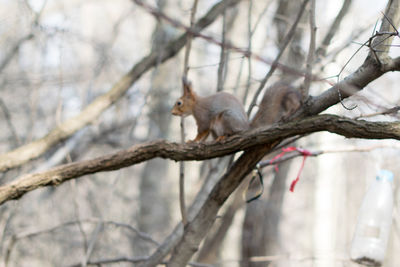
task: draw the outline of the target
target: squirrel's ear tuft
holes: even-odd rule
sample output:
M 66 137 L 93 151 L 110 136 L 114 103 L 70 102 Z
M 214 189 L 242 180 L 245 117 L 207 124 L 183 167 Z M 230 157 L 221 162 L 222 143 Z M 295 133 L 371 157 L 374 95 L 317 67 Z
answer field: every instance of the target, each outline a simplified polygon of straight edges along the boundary
M 190 81 L 186 78 L 186 76 L 185 76 L 183 77 L 182 78 L 183 87 L 184 93 L 185 95 L 190 94 L 192 94 L 192 85 Z

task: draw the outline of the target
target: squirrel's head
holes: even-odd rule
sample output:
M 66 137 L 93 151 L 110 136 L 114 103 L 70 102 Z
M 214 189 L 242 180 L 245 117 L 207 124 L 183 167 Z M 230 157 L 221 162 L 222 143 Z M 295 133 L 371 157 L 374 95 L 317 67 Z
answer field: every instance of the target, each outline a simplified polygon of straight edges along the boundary
M 178 116 L 187 116 L 192 114 L 196 99 L 196 95 L 193 90 L 192 87 L 191 83 L 184 78 L 183 79 L 183 95 L 176 101 L 174 106 L 171 111 L 172 114 Z

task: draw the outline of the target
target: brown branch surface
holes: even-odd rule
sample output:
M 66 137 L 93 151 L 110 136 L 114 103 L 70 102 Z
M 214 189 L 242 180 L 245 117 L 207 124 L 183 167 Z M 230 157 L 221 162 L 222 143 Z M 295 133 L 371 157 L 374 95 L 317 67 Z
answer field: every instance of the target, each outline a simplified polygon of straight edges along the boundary
M 44 172 L 24 175 L 16 180 L 10 183 L 0 187 L 0 204 L 12 199 L 16 199 L 27 193 L 40 187 L 59 184 L 71 179 L 77 178 L 85 175 L 103 171 L 111 171 L 143 162 L 156 157 L 165 158 L 177 161 L 198 160 L 203 160 L 227 155 L 240 151 L 247 150 L 273 143 L 292 136 L 301 135 L 321 131 L 327 131 L 345 136 L 345 137 L 375 139 L 395 139 L 400 140 L 400 122 L 371 122 L 360 120 L 354 120 L 333 115 L 320 115 L 272 127 L 266 127 L 253 130 L 240 135 L 232 136 L 222 143 L 216 142 L 206 143 L 184 144 L 173 143 L 162 140 L 156 141 L 134 146 L 126 150 L 92 159 L 63 165 Z
M 57 143 L 66 139 L 95 120 L 99 115 L 124 95 L 132 85 L 136 81 L 145 73 L 153 67 L 175 56 L 186 43 L 188 36 L 187 32 L 170 42 L 163 51 L 153 51 L 139 62 L 127 73 L 106 93 L 97 98 L 78 115 L 62 123 L 57 127 L 50 131 L 47 135 L 42 138 L 11 151 L 4 154 L 0 155 L 0 172 L 14 168 L 40 156 Z M 200 31 L 208 26 L 224 11 L 227 6 L 235 5 L 241 0 L 224 0 L 215 5 L 194 25 L 195 31 Z

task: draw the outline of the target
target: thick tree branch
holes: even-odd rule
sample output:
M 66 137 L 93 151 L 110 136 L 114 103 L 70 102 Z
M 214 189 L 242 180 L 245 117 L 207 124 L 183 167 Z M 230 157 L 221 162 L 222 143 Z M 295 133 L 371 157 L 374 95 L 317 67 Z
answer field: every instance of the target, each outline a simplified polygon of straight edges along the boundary
M 321 131 L 327 131 L 348 137 L 374 139 L 395 139 L 400 140 L 400 122 L 371 122 L 344 118 L 333 115 L 321 115 L 270 127 L 266 127 L 252 130 L 241 135 L 237 135 L 233 136 L 222 143 L 215 142 L 207 143 L 184 144 L 172 143 L 162 140 L 134 146 L 126 150 L 121 151 L 89 160 L 62 165 L 44 172 L 24 175 L 16 180 L 10 183 L 0 187 L 0 204 L 12 199 L 16 199 L 28 192 L 44 186 L 57 185 L 71 179 L 77 178 L 85 175 L 103 171 L 110 171 L 133 165 L 156 157 L 172 159 L 176 161 L 189 160 L 203 160 L 223 156 L 237 152 L 275 143 L 283 139 L 293 136 L 306 134 Z
M 294 117 L 302 117 L 310 115 L 314 115 L 319 113 L 333 105 L 337 104 L 340 100 L 339 91 L 342 98 L 346 98 L 356 93 L 361 90 L 371 82 L 383 75 L 386 72 L 399 70 L 400 66 L 400 58 L 392 59 L 388 58 L 387 56 L 393 37 L 388 38 L 392 34 L 384 34 L 382 35 L 378 35 L 372 40 L 371 51 L 361 66 L 354 72 L 318 96 L 309 99 L 301 110 L 300 109 Z M 384 33 L 396 32 L 392 25 L 398 26 L 400 21 L 400 0 L 390 0 L 387 5 L 386 14 L 382 19 L 382 23 L 379 32 Z M 379 60 L 375 57 L 375 53 L 372 52 L 372 49 L 379 49 Z
M 263 156 L 275 146 L 279 142 L 275 142 L 267 145 L 261 146 L 254 150 L 248 153 L 244 153 L 233 165 L 215 186 L 211 192 L 207 200 L 200 210 L 196 217 L 186 226 L 183 237 L 173 251 L 170 261 L 167 265 L 169 267 L 180 267 L 185 265 L 190 259 L 192 255 L 196 252 L 201 241 L 205 234 L 214 222 L 219 209 L 229 196 L 239 185 L 248 173 L 248 168 L 252 169 Z
M 146 72 L 155 66 L 175 56 L 186 43 L 188 36 L 187 32 L 170 42 L 163 51 L 153 51 L 139 62 L 126 74 L 105 94 L 98 97 L 79 114 L 72 118 L 67 120 L 51 131 L 44 137 L 26 145 L 20 147 L 7 153 L 0 155 L 0 171 L 5 171 L 14 168 L 40 156 L 53 146 L 61 141 L 66 139 L 88 124 L 92 122 L 104 111 L 124 95 L 132 85 L 136 81 Z M 210 25 L 224 11 L 226 7 L 237 4 L 241 0 L 224 0 L 215 5 L 196 23 L 194 27 L 196 31 L 200 31 Z

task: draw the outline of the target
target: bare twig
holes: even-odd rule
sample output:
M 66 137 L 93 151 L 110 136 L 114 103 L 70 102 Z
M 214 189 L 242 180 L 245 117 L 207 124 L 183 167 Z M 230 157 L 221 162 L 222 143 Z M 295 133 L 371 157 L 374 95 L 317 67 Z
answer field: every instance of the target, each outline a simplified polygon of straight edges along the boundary
M 6 122 L 14 140 L 15 146 L 21 145 L 21 141 L 17 133 L 11 118 L 11 115 L 6 105 L 2 99 L 0 97 L 0 107 L 4 115 L 5 119 Z
M 396 114 L 400 111 L 400 106 L 396 106 L 391 108 L 390 108 L 382 111 L 369 114 L 363 115 L 358 116 L 357 119 L 362 118 L 367 118 L 374 117 L 379 115 L 383 115 Z
M 315 0 L 311 0 L 310 11 L 309 19 L 310 23 L 310 41 L 308 54 L 306 62 L 306 74 L 303 87 L 301 88 L 303 101 L 305 101 L 309 95 L 309 91 L 311 83 L 312 75 L 312 70 L 315 54 L 316 33 L 317 27 L 316 29 L 315 18 Z
M 185 54 L 184 59 L 184 66 L 183 77 L 186 77 L 187 79 L 189 68 L 189 60 L 191 48 L 192 38 L 193 40 L 193 34 L 190 32 L 189 32 L 187 41 L 186 46 Z M 190 29 L 193 29 L 195 21 L 195 15 L 197 10 L 198 0 L 194 0 L 193 3 L 192 10 L 191 8 L 190 23 Z M 223 14 L 225 12 L 225 8 L 223 12 L 222 10 Z
M 319 48 L 317 49 L 316 53 L 317 57 L 325 57 L 327 48 L 331 42 L 332 39 L 338 30 L 343 19 L 347 13 L 351 5 L 352 1 L 353 0 L 344 0 L 341 8 L 337 16 L 336 16 L 334 21 L 330 27 L 321 44 Z
M 123 257 L 110 258 L 106 259 L 106 258 L 102 259 L 92 260 L 88 261 L 87 265 L 94 266 L 102 266 L 103 264 L 107 264 L 120 263 L 127 262 L 135 264 L 138 264 L 146 261 L 150 258 L 146 256 L 140 257 L 129 257 L 121 256 Z M 197 267 L 213 267 L 214 265 L 198 263 L 196 262 L 188 262 L 187 264 L 188 266 Z M 81 264 L 72 264 L 74 265 L 70 265 L 67 267 L 81 267 Z M 166 262 L 162 262 L 161 264 L 167 264 Z
M 81 267 L 83 267 L 87 266 L 87 262 L 88 262 L 94 250 L 95 245 L 98 239 L 99 235 L 103 229 L 103 224 L 101 221 L 97 223 L 96 227 L 93 232 L 89 243 L 84 257 L 82 260 L 81 265 Z
M 249 1 L 248 12 L 247 30 L 248 32 L 248 51 L 252 51 L 252 33 L 253 35 L 252 28 L 252 15 L 253 1 L 251 0 Z M 243 103 L 245 104 L 247 100 L 248 95 L 250 90 L 250 86 L 252 74 L 252 64 L 251 57 L 249 57 L 247 61 L 248 65 L 248 73 L 245 91 L 243 99 Z
M 0 73 L 4 70 L 6 66 L 10 63 L 13 58 L 17 53 L 22 45 L 26 42 L 30 40 L 34 37 L 34 35 L 33 33 L 29 33 L 18 40 L 14 45 L 0 64 Z
M 220 59 L 218 67 L 217 78 L 217 91 L 222 91 L 223 89 L 224 80 L 226 63 L 226 57 L 227 55 L 225 47 L 227 31 L 227 13 L 226 9 L 223 13 L 222 22 L 222 37 L 221 44 L 222 44 L 220 52 Z
M 93 266 L 91 265 L 97 266 L 101 266 L 104 264 L 123 263 L 121 262 L 137 263 L 135 264 L 146 261 L 149 258 L 145 256 L 141 257 L 129 257 L 121 256 L 123 257 L 119 257 L 106 259 L 89 260 L 86 265 Z M 80 267 L 83 265 L 80 263 L 76 263 L 78 264 L 74 264 L 67 266 L 70 267 Z
M 6 249 L 5 263 L 8 261 L 14 248 L 18 241 L 28 238 L 33 238 L 45 234 L 50 234 L 66 227 L 73 226 L 77 224 L 87 223 L 99 225 L 97 224 L 101 223 L 104 225 L 115 226 L 123 228 L 128 230 L 136 235 L 143 240 L 157 246 L 161 244 L 154 240 L 151 236 L 146 233 L 140 231 L 128 224 L 111 221 L 106 221 L 95 219 L 86 219 L 88 220 L 76 221 L 71 221 L 67 222 L 48 228 L 37 230 L 32 230 L 24 232 L 21 232 L 17 234 L 12 236 L 10 241 Z M 89 260 L 86 264 L 91 264 Z M 80 262 L 77 266 L 81 266 Z
M 83 253 L 85 254 L 88 248 L 88 243 L 86 234 L 83 228 L 83 227 L 79 212 L 79 203 L 77 199 L 78 193 L 77 195 L 76 180 L 71 180 L 71 184 L 72 190 L 74 194 L 73 204 L 74 208 L 74 213 L 77 223 L 78 228 L 80 233 L 82 237 L 83 245 Z
M 361 35 L 370 30 L 372 24 L 369 25 L 361 27 L 353 32 L 351 34 L 343 43 L 338 46 L 334 48 L 329 52 L 324 52 L 324 56 L 320 55 L 317 54 L 316 63 L 321 72 L 328 62 L 330 62 L 334 59 L 347 48 L 352 44 L 354 44 L 354 40 L 358 39 Z M 320 46 L 318 49 L 322 49 Z
M 39 23 L 39 20 L 44 9 L 47 3 L 47 0 L 45 0 L 42 5 L 40 9 L 35 15 L 32 22 L 31 28 L 31 32 L 20 38 L 13 46 L 7 54 L 7 55 L 0 64 L 0 73 L 4 70 L 11 61 L 13 58 L 17 53 L 22 45 L 26 42 L 34 38 L 33 28 Z M 26 1 L 26 4 L 31 10 L 33 12 L 30 5 Z

